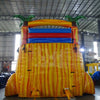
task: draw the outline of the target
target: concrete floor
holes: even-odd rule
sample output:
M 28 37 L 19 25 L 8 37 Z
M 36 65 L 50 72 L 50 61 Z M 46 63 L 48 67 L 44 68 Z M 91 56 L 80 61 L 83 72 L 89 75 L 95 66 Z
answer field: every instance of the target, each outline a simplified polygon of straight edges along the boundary
M 67 98 L 25 98 L 11 97 L 5 97 L 4 94 L 5 89 L 0 89 L 0 100 L 67 100 Z M 100 86 L 95 86 L 95 94 L 93 95 L 83 95 L 85 96 L 71 98 L 71 100 L 100 100 Z

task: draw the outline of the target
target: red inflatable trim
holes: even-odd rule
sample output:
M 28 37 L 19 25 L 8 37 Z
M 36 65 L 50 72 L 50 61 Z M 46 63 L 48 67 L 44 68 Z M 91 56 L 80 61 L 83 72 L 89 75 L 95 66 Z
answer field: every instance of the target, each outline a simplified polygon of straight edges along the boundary
M 28 38 L 72 38 L 72 37 L 71 33 L 28 33 Z

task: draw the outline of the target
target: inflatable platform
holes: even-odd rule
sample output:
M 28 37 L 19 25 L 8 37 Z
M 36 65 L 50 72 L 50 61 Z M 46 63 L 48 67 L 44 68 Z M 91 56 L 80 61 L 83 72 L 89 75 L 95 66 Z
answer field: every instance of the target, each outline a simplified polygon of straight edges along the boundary
M 92 80 L 90 76 L 84 71 L 84 67 L 82 55 L 79 51 L 80 47 L 78 43 L 78 31 L 77 27 L 73 26 L 71 22 L 64 21 L 64 20 L 47 19 L 43 19 L 41 20 L 37 20 L 29 22 L 27 26 L 23 26 L 21 30 L 22 39 L 22 43 L 20 48 L 16 71 L 9 79 L 6 86 L 5 91 L 5 95 L 8 96 L 18 95 L 18 97 L 68 97 L 69 100 L 70 98 L 71 97 L 78 96 L 82 96 L 84 93 L 93 94 L 95 93 L 94 85 Z M 61 26 L 65 28 L 57 29 L 42 29 L 34 28 L 38 26 L 42 26 L 45 25 L 52 25 Z

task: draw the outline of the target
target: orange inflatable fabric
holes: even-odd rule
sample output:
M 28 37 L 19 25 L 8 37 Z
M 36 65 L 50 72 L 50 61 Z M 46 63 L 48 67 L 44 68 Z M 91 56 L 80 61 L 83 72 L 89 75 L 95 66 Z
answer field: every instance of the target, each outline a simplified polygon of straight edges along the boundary
M 80 48 L 81 47 L 77 44 L 75 45 L 74 43 L 28 43 L 30 44 L 25 44 L 20 47 L 19 54 L 16 71 L 15 74 L 10 77 L 7 83 L 5 91 L 5 95 L 8 96 L 17 95 L 20 97 L 63 97 L 67 96 L 69 98 L 75 96 L 82 96 L 83 94 L 84 93 L 93 94 L 95 93 L 94 84 L 90 76 L 86 73 L 85 74 L 84 68 L 82 55 L 79 50 Z M 76 45 L 77 50 L 77 52 L 73 49 Z M 29 24 L 30 26 L 32 25 L 30 24 Z
M 21 29 L 21 45 L 26 44 L 27 43 L 28 35 L 28 26 L 23 26 Z
M 28 26 L 31 27 L 41 26 L 46 25 L 53 25 L 67 27 L 71 27 L 73 25 L 71 24 L 73 23 L 62 20 L 60 20 L 54 19 L 56 20 L 52 19 L 40 19 L 42 20 L 37 20 L 28 22 Z

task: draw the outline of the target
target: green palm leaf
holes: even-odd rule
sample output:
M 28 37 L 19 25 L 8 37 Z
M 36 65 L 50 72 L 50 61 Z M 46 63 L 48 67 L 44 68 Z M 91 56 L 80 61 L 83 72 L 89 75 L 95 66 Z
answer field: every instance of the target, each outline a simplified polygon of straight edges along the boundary
M 73 18 L 72 17 L 68 15 L 69 16 L 65 16 L 65 19 L 71 22 L 73 21 Z
M 77 16 L 76 18 L 75 16 L 75 21 L 79 21 L 78 20 L 83 18 L 84 19 L 86 18 L 83 16 Z
M 26 18 L 27 21 L 31 21 L 35 16 L 33 15 L 29 15 L 28 18 Z
M 20 25 L 19 26 L 21 27 L 25 21 L 29 22 L 27 21 L 32 21 L 32 19 L 36 16 L 32 15 L 29 15 L 29 16 L 25 18 L 24 16 L 20 15 L 14 15 L 13 17 L 19 18 L 21 21 Z
M 69 16 L 65 16 L 65 20 L 69 21 L 73 23 L 77 23 L 76 24 L 79 28 L 79 24 L 78 20 L 83 18 L 84 19 L 86 18 L 83 16 L 78 16 L 74 18 L 68 15 Z
M 20 19 L 23 21 L 25 21 L 25 20 L 24 16 L 18 15 L 16 15 L 12 16 Z

